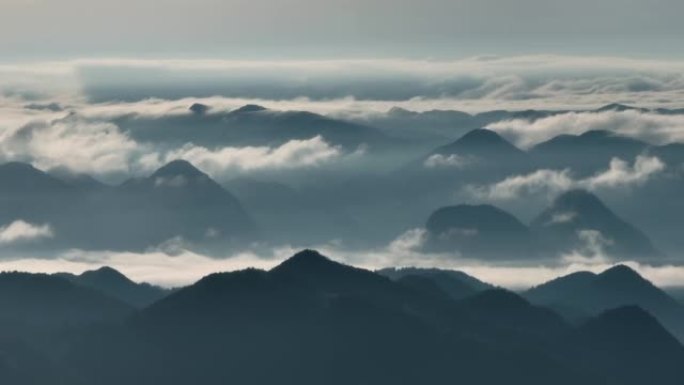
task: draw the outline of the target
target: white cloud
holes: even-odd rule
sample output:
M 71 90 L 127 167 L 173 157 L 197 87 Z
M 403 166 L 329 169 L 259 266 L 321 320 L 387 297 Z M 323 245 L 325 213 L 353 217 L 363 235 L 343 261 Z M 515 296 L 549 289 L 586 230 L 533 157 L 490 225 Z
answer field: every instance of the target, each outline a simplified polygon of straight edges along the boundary
M 583 180 L 577 182 L 580 187 L 584 187 L 593 190 L 607 188 L 617 188 L 641 185 L 647 182 L 652 176 L 661 172 L 665 169 L 665 164 L 656 157 L 650 157 L 639 155 L 631 168 L 627 162 L 617 158 L 613 158 L 610 163 L 609 168 L 605 171 Z
M 570 170 L 554 170 L 542 169 L 529 174 L 508 177 L 501 181 L 487 186 L 467 186 L 467 192 L 480 198 L 501 201 L 512 200 L 531 195 L 542 195 L 548 198 L 561 192 L 576 188 L 587 189 L 592 191 L 605 189 L 626 188 L 645 184 L 648 180 L 665 169 L 665 165 L 657 158 L 640 155 L 636 157 L 632 167 L 626 161 L 616 158 L 612 159 L 608 168 L 592 176 L 582 179 L 575 179 Z
M 487 128 L 496 131 L 523 148 L 527 148 L 562 134 L 571 134 L 578 135 L 591 130 L 608 130 L 618 134 L 643 140 L 655 144 L 663 144 L 671 142 L 684 142 L 684 115 L 668 115 L 632 110 L 625 111 L 585 112 L 571 112 L 531 121 L 522 119 L 503 121 L 490 124 Z
M 454 168 L 461 169 L 466 167 L 474 161 L 472 159 L 454 154 L 448 155 L 435 154 L 427 158 L 424 163 L 424 166 L 428 168 Z
M 30 162 L 40 169 L 49 169 L 62 166 L 77 172 L 101 174 L 124 173 L 130 171 L 132 163 L 142 153 L 148 150 L 131 139 L 112 123 L 87 121 L 73 117 L 49 122 L 40 121 L 31 123 L 14 130 L 6 130 L 0 134 L 0 159 L 7 161 L 13 160 Z
M 18 127 L 0 129 L 0 162 L 19 161 L 30 163 L 42 170 L 64 167 L 75 172 L 95 175 L 105 180 L 117 181 L 132 176 L 146 175 L 164 164 L 177 159 L 186 159 L 214 177 L 228 172 L 245 173 L 256 171 L 293 169 L 318 167 L 343 158 L 361 155 L 365 150 L 361 147 L 353 153 L 345 153 L 341 147 L 330 144 L 319 136 L 301 140 L 292 140 L 276 147 L 260 146 L 206 148 L 189 143 L 179 148 L 163 149 L 153 144 L 143 144 L 135 141 L 114 124 L 106 121 L 71 115 L 65 118 L 48 121 L 33 121 Z M 165 183 L 183 183 L 176 179 Z
M 0 228 L 0 245 L 6 245 L 18 243 L 29 242 L 47 238 L 52 238 L 54 235 L 52 228 L 47 224 L 41 225 L 35 225 L 21 220 L 17 220 L 7 225 Z
M 215 150 L 211 150 L 204 147 L 188 144 L 179 149 L 167 153 L 163 156 L 168 161 L 175 159 L 183 159 L 188 161 L 211 174 L 221 174 L 232 170 L 244 172 L 269 169 L 271 170 L 316 167 L 339 158 L 344 154 L 341 147 L 330 145 L 320 135 L 310 139 L 302 140 L 291 140 L 277 147 L 258 146 L 234 147 L 225 147 Z
M 574 221 L 577 216 L 577 213 L 573 212 L 563 212 L 561 213 L 555 213 L 550 220 L 546 225 L 552 225 L 556 224 L 569 223 Z
M 561 255 L 561 259 L 566 262 L 575 263 L 607 263 L 613 259 L 605 252 L 605 247 L 614 243 L 611 239 L 605 237 L 600 231 L 589 229 L 584 229 L 577 232 L 577 236 L 582 245 L 581 247 L 565 255 Z
M 519 175 L 508 177 L 501 181 L 489 186 L 470 186 L 467 188 L 470 193 L 484 199 L 499 200 L 511 200 L 524 196 L 541 194 L 546 195 L 554 195 L 561 191 L 571 189 L 575 184 L 570 171 L 566 170 L 559 171 L 543 169 L 526 175 Z
M 168 287 L 175 287 L 190 284 L 207 275 L 218 272 L 239 270 L 251 267 L 263 269 L 272 268 L 305 247 L 283 246 L 264 251 L 245 251 L 218 258 L 213 258 L 183 249 L 175 249 L 171 252 L 161 248 L 142 253 L 74 250 L 57 255 L 54 259 L 27 258 L 11 260 L 0 260 L 0 271 L 24 271 L 45 273 L 66 272 L 79 273 L 104 266 L 112 266 L 138 282 L 148 282 Z M 421 229 L 408 231 L 386 247 L 374 250 L 347 250 L 339 245 L 310 245 L 333 260 L 373 270 L 386 267 L 433 267 L 463 271 L 486 282 L 512 289 L 524 289 L 570 273 L 582 271 L 602 272 L 616 264 L 599 258 L 588 258 L 580 253 L 578 258 L 567 258 L 556 263 L 545 265 L 537 263 L 490 264 L 480 261 L 464 259 L 452 254 L 429 254 L 418 251 L 423 238 Z M 681 286 L 684 281 L 684 266 L 669 264 L 654 266 L 628 261 L 622 261 L 659 286 Z

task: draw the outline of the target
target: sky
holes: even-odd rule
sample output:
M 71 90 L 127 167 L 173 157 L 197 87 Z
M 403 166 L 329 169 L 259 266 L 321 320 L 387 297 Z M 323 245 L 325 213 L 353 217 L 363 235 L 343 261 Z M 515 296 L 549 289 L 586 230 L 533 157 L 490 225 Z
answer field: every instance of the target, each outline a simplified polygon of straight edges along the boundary
M 480 54 L 565 53 L 680 56 L 684 26 L 680 21 L 684 3 L 678 0 L 422 0 L 193 0 L 58 0 L 1 0 L 0 5 L 0 49 L 5 59 L 115 55 L 138 56 L 150 55 L 272 58 L 295 57 L 462 57 Z

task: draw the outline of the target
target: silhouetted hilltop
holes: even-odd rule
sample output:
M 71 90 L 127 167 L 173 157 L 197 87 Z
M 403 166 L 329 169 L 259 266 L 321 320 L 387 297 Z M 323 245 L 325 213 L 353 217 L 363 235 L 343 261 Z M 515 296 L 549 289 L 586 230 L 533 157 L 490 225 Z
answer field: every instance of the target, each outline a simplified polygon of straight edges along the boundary
M 636 305 L 650 312 L 672 333 L 682 339 L 684 335 L 684 307 L 650 282 L 642 277 L 635 270 L 623 265 L 618 265 L 596 275 L 589 273 L 577 273 L 556 279 L 531 289 L 525 293 L 525 297 L 534 303 L 547 306 L 576 309 L 590 315 L 594 315 L 613 308 L 630 305 Z
M 192 285 L 180 289 L 141 311 L 128 313 L 124 321 L 67 329 L 42 340 L 40 356 L 48 358 L 57 372 L 50 375 L 70 384 L 145 384 L 161 382 L 170 384 L 235 382 L 253 384 L 291 383 L 304 384 L 346 384 L 367 382 L 380 385 L 417 383 L 446 384 L 458 381 L 488 385 L 505 383 L 574 385 L 643 384 L 646 373 L 655 384 L 674 384 L 682 378 L 682 347 L 645 311 L 629 309 L 609 312 L 575 329 L 550 310 L 531 304 L 519 296 L 504 290 L 485 290 L 457 302 L 426 276 L 408 275 L 396 282 L 375 273 L 337 263 L 313 250 L 304 250 L 269 271 L 253 269 L 209 275 Z M 39 280 L 27 280 L 22 301 L 15 291 L 0 290 L 20 304 L 31 293 L 50 306 L 60 305 L 63 290 L 51 286 L 46 292 Z M 80 287 L 57 277 L 37 276 L 79 292 L 100 298 L 100 292 Z M 621 267 L 602 274 L 606 281 L 636 279 L 632 273 Z M 118 282 L 123 278 L 110 268 L 94 273 Z M 70 294 L 69 307 L 84 301 Z M 18 352 L 1 341 L 0 351 Z M 0 375 L 14 379 L 18 373 L 4 371 Z M 8 361 L 0 354 L 0 366 Z M 16 367 L 40 368 L 36 365 Z
M 76 285 L 63 278 L 40 274 L 18 273 L 0 273 L 0 308 L 4 309 L 0 317 L 1 322 L 15 324 L 22 330 L 31 326 L 55 328 L 71 325 L 82 325 L 98 321 L 118 321 L 131 314 L 133 309 L 129 306 L 98 291 Z
M 528 228 L 512 215 L 496 207 L 489 205 L 459 205 L 438 209 L 428 219 L 426 226 L 429 236 L 428 247 L 433 250 L 459 252 L 465 257 L 470 258 L 501 259 L 510 258 L 532 257 L 536 252 L 536 243 Z
M 639 155 L 648 148 L 649 144 L 640 140 L 621 135 L 608 130 L 591 130 L 579 135 L 563 134 L 536 145 L 529 150 L 530 155 L 543 167 L 557 169 L 569 168 L 580 175 L 587 175 L 608 168 L 611 160 L 616 157 L 626 161 L 631 162 Z
M 429 280 L 452 298 L 456 300 L 471 296 L 482 291 L 494 288 L 493 286 L 467 274 L 459 271 L 421 268 L 388 268 L 377 271 L 377 273 L 388 277 L 393 280 L 400 281 L 404 278 L 411 277 L 422 277 Z
M 511 329 L 525 333 L 548 335 L 561 335 L 568 331 L 568 327 L 561 317 L 549 309 L 532 305 L 526 300 L 517 294 L 504 289 L 491 289 L 476 294 L 463 300 L 463 306 L 468 312 L 482 322 L 485 322 L 497 328 Z
M 87 271 L 79 275 L 67 274 L 56 274 L 67 279 L 76 284 L 98 290 L 110 296 L 137 308 L 142 308 L 156 302 L 170 293 L 170 291 L 145 283 L 137 283 L 132 281 L 127 277 L 118 271 L 110 267 L 105 266 L 96 270 Z
M 680 363 L 684 360 L 684 348 L 671 334 L 667 332 L 653 316 L 636 306 L 626 306 L 608 310 L 580 327 L 577 336 L 578 342 L 590 348 L 585 360 L 592 361 L 589 365 L 594 366 L 600 365 L 615 373 L 615 380 L 636 383 L 647 383 L 653 380 L 653 375 L 658 376 L 658 384 L 678 384 L 684 371 Z
M 522 151 L 493 131 L 486 129 L 476 129 L 469 132 L 454 142 L 445 146 L 436 149 L 432 154 L 451 155 L 457 155 L 468 158 L 474 158 L 483 163 L 492 165 L 502 161 L 521 163 L 527 159 L 527 155 Z M 508 166 L 509 164 L 504 163 L 499 166 Z
M 584 231 L 586 237 L 594 237 L 595 247 L 601 247 L 602 251 L 613 257 L 645 259 L 656 257 L 661 255 L 654 247 L 648 237 L 635 227 L 621 219 L 607 207 L 593 194 L 583 190 L 572 190 L 559 195 L 551 205 L 532 221 L 531 226 L 532 230 L 545 240 L 549 247 L 569 252 L 586 248 L 588 239 L 582 239 L 581 235 Z

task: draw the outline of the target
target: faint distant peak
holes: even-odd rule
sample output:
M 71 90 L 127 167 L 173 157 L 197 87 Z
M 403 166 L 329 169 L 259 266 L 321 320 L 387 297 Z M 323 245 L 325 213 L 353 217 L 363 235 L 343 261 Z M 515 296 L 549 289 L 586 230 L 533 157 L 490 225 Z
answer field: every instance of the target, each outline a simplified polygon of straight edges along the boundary
M 200 103 L 193 103 L 189 108 L 189 110 L 193 113 L 197 115 L 203 115 L 207 113 L 211 108 L 210 106 Z
M 152 176 L 152 178 L 165 178 L 182 176 L 185 177 L 196 177 L 205 176 L 205 174 L 189 162 L 185 160 L 179 160 L 174 160 L 158 169 Z
M 250 113 L 264 111 L 268 109 L 264 107 L 259 105 L 253 104 L 248 104 L 243 106 L 232 111 L 232 113 Z
M 617 103 L 612 103 L 599 108 L 595 111 L 601 112 L 610 111 L 615 111 L 619 112 L 631 110 L 637 110 L 637 108 L 623 104 Z

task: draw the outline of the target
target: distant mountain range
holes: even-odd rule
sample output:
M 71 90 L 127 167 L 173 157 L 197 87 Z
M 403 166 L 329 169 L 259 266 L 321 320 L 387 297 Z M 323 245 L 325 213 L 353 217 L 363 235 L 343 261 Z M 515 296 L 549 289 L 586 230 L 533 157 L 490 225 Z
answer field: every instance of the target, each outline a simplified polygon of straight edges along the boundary
M 195 104 L 190 107 L 191 114 L 147 118 L 136 116 L 118 118 L 114 122 L 135 139 L 143 142 L 177 144 L 191 143 L 211 148 L 219 146 L 231 146 L 235 147 L 250 146 L 279 145 L 291 140 L 302 140 L 320 136 L 333 145 L 337 145 L 353 151 L 364 144 L 378 151 L 401 142 L 373 127 L 329 117 L 305 111 L 281 111 L 268 109 L 257 105 L 247 105 L 228 112 L 220 112 L 212 111 L 210 106 Z
M 619 112 L 626 111 L 649 112 L 664 115 L 684 115 L 684 109 L 669 109 L 659 108 L 653 109 L 634 107 L 621 104 L 610 104 L 596 109 L 571 111 L 565 110 L 531 110 L 513 111 L 501 110 L 487 111 L 473 114 L 456 110 L 430 110 L 422 112 L 410 111 L 396 106 L 385 113 L 353 118 L 351 120 L 360 123 L 380 128 L 386 134 L 414 140 L 435 143 L 439 143 L 464 134 L 471 130 L 481 128 L 500 121 L 522 119 L 531 121 L 563 114 L 570 112 Z
M 580 135 L 561 135 L 536 145 L 529 150 L 530 155 L 536 158 L 537 163 L 551 169 L 571 169 L 579 175 L 588 175 L 607 167 L 611 160 L 616 157 L 625 160 L 631 161 L 638 155 L 642 154 L 650 145 L 643 141 L 619 135 L 609 131 L 602 130 L 586 131 Z
M 440 290 L 447 294 L 451 298 L 457 300 L 472 296 L 476 293 L 496 288 L 494 286 L 479 280 L 478 279 L 460 271 L 420 268 L 387 268 L 376 271 L 379 274 L 385 276 L 393 280 L 405 283 L 409 282 L 414 277 L 418 277 L 424 279 L 433 284 Z
M 598 314 L 606 310 L 622 306 L 635 305 L 640 307 L 649 312 L 682 341 L 684 341 L 684 306 L 675 300 L 662 290 L 658 288 L 627 266 L 620 265 L 598 274 L 587 272 L 576 273 L 556 279 L 531 289 L 524 293 L 525 297 L 534 303 L 550 307 L 565 315 L 568 319 L 581 320 Z
M 299 384 L 402 383 L 446 384 L 456 382 L 484 384 L 518 383 L 531 384 L 641 384 L 645 381 L 665 385 L 678 384 L 684 373 L 684 347 L 644 307 L 617 305 L 576 324 L 552 310 L 509 291 L 493 288 L 461 273 L 415 269 L 385 270 L 395 279 L 335 262 L 312 250 L 303 250 L 270 271 L 248 270 L 210 275 L 187 287 L 178 290 L 138 311 L 89 287 L 80 286 L 67 278 L 6 272 L 0 276 L 0 300 L 5 308 L 0 321 L 21 321 L 22 334 L 12 327 L 0 328 L 0 379 L 20 384 L 52 382 L 74 384 L 186 384 L 195 380 L 207 384 L 234 382 L 244 384 L 295 383 Z M 619 287 L 623 296 L 638 299 L 645 286 L 636 275 L 617 267 L 596 277 L 596 281 L 608 281 L 591 288 L 602 299 L 609 287 Z M 80 314 L 98 314 L 89 325 L 71 323 Z M 461 283 L 473 290 L 470 294 L 458 291 L 458 299 L 447 293 Z M 50 329 L 31 329 L 47 320 L 52 325 Z M 73 314 L 70 318 L 52 317 L 61 314 Z
M 459 205 L 439 209 L 430 215 L 425 226 L 429 236 L 426 247 L 431 251 L 450 252 L 457 252 L 462 256 L 468 258 L 496 259 L 507 258 L 513 259 L 534 258 L 539 251 L 534 237 L 529 228 L 512 215 L 491 205 Z
M 87 271 L 79 275 L 64 273 L 54 274 L 59 277 L 64 278 L 77 285 L 94 289 L 136 308 L 143 308 L 161 299 L 172 291 L 145 283 L 137 283 L 132 281 L 127 277 L 118 271 L 110 267 L 105 266 L 96 270 Z
M 647 236 L 638 229 L 621 219 L 602 203 L 595 195 L 583 190 L 572 190 L 561 194 L 552 202 L 551 206 L 538 215 L 528 227 L 511 214 L 491 205 L 459 205 L 442 208 L 431 214 L 425 226 L 429 237 L 426 246 L 428 250 L 446 252 L 456 252 L 467 258 L 522 260 L 542 257 L 553 258 L 563 254 L 582 253 L 588 257 L 593 257 L 599 254 L 616 258 L 628 258 L 640 260 L 655 260 L 663 254 L 656 250 Z
M 135 178 L 112 187 L 88 175 L 76 173 L 60 166 L 43 172 L 23 162 L 0 165 L 0 228 L 18 220 L 38 225 L 49 225 L 54 235 L 38 241 L 2 245 L 8 253 L 47 252 L 67 248 L 123 250 L 143 250 L 160 245 L 180 245 L 208 253 L 221 253 L 256 241 L 269 244 L 321 244 L 335 241 L 354 247 L 381 247 L 408 229 L 421 226 L 430 213 L 461 218 L 459 203 L 472 201 L 467 186 L 485 186 L 542 169 L 560 171 L 568 168 L 570 177 L 579 178 L 607 169 L 612 158 L 622 158 L 629 166 L 638 155 L 657 156 L 665 165 L 665 169 L 631 188 L 614 188 L 597 192 L 609 209 L 579 213 L 581 203 L 571 214 L 559 200 L 548 208 L 545 201 L 532 199 L 509 203 L 475 201 L 500 206 L 527 224 L 531 237 L 511 228 L 511 234 L 484 228 L 478 230 L 483 237 L 491 236 L 503 253 L 548 257 L 547 250 L 570 252 L 582 247 L 593 229 L 612 241 L 601 245 L 608 254 L 643 259 L 666 254 L 674 259 L 684 242 L 677 231 L 684 217 L 684 206 L 677 197 L 684 185 L 684 143 L 656 145 L 607 131 L 591 131 L 578 135 L 559 135 L 524 152 L 493 130 L 481 129 L 491 122 L 517 118 L 535 120 L 568 111 L 492 111 L 476 114 L 453 111 L 413 112 L 401 109 L 356 119 L 320 115 L 302 111 L 279 111 L 252 104 L 229 111 L 218 111 L 211 106 L 195 102 L 185 114 L 151 117 L 128 115 L 114 121 L 130 138 L 166 149 L 191 143 L 213 149 L 229 146 L 276 146 L 295 139 L 307 139 L 320 135 L 331 144 L 349 149 L 364 149 L 352 164 L 339 168 L 276 169 L 262 174 L 208 176 L 185 161 L 176 161 L 145 177 Z M 478 242 L 476 236 L 431 244 L 435 249 L 479 252 L 494 256 L 492 242 Z M 426 142 L 407 138 L 422 131 L 393 136 L 387 115 L 394 122 L 405 121 L 404 128 L 425 123 L 424 130 L 441 133 Z M 638 110 L 625 105 L 609 105 L 594 112 Z M 465 235 L 484 223 L 454 223 L 453 228 L 466 227 Z M 679 114 L 678 110 L 656 110 L 661 114 Z M 442 233 L 447 229 L 435 228 L 430 231 Z M 577 231 L 584 231 L 584 239 L 579 239 Z M 459 207 L 455 210 L 440 210 L 445 207 Z
M 27 164 L 11 163 L 0 165 L 0 224 L 5 225 L 17 220 L 41 224 L 48 224 L 54 229 L 55 237 L 42 243 L 43 249 L 58 246 L 86 248 L 139 250 L 155 246 L 172 239 L 180 238 L 189 243 L 201 243 L 204 247 L 236 245 L 256 238 L 257 230 L 256 225 L 235 197 L 205 174 L 186 161 L 174 161 L 164 166 L 148 177 L 129 180 L 118 186 L 97 185 L 88 177 L 58 179 Z
M 596 247 L 600 247 L 605 254 L 621 258 L 642 259 L 647 259 L 660 256 L 660 252 L 656 250 L 649 238 L 637 228 L 621 219 L 608 208 L 594 195 L 582 190 L 572 190 L 558 196 L 551 205 L 532 221 L 530 228 L 546 242 L 546 248 L 563 250 L 567 253 L 576 250 L 582 250 L 588 240 L 581 238 L 581 232 L 594 231 L 596 236 L 601 238 L 592 240 L 599 243 Z

